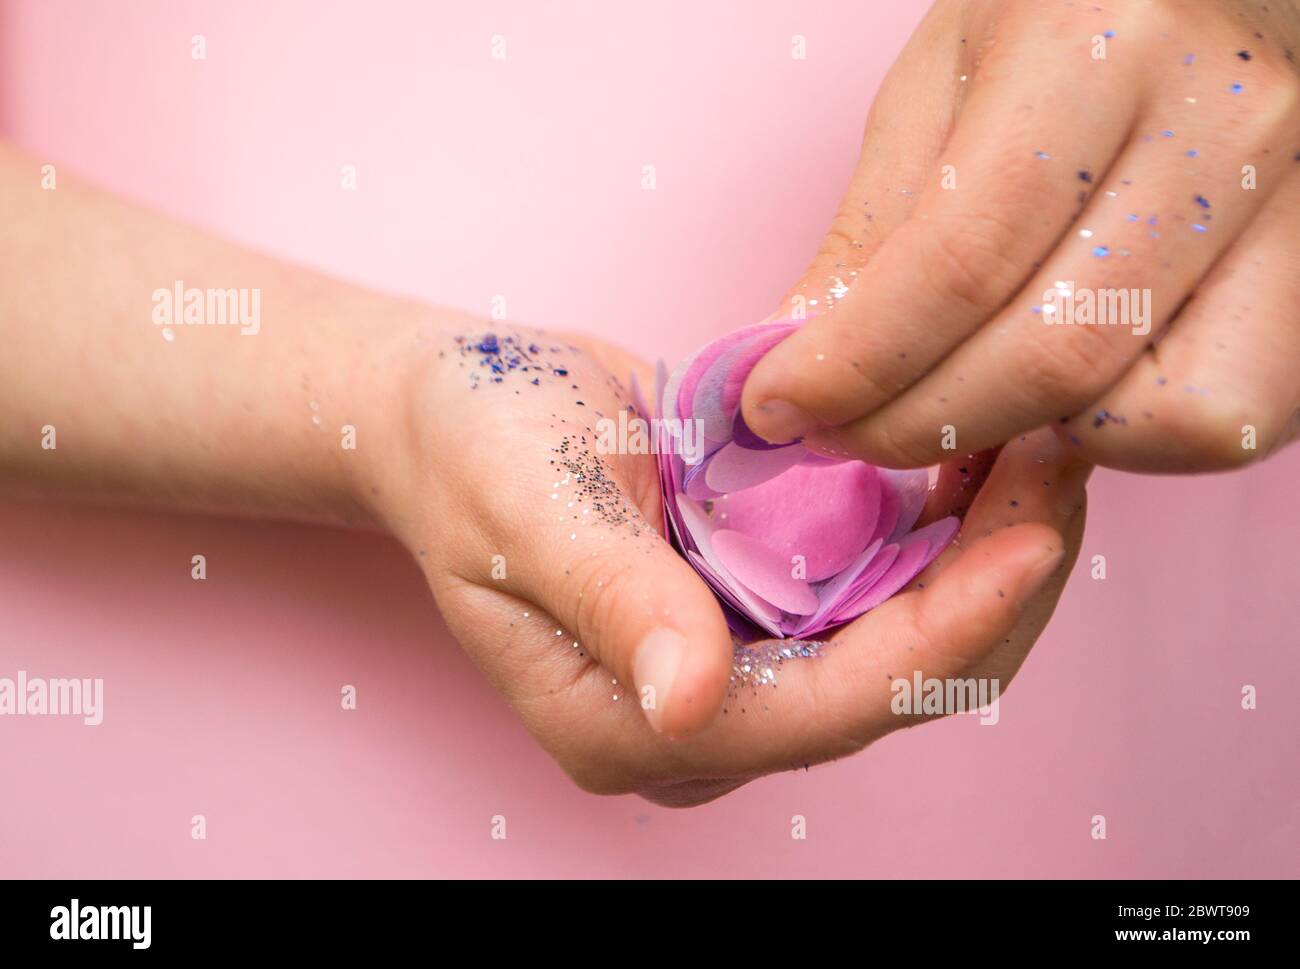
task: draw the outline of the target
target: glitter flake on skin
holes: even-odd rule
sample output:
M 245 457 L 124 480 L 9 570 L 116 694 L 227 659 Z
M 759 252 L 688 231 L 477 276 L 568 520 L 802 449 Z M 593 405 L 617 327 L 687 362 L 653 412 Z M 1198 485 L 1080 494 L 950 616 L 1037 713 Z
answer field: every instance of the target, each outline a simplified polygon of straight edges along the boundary
M 475 389 L 483 382 L 502 385 L 511 374 L 522 374 L 530 385 L 539 386 L 544 378 L 549 380 L 569 376 L 566 365 L 554 362 L 554 358 L 566 351 L 578 352 L 576 348 L 555 346 L 544 347 L 517 334 L 499 336 L 491 331 L 478 336 L 457 336 L 454 341 L 456 351 L 462 358 L 462 368 L 468 364 L 478 368 L 470 371 L 470 389 Z
M 573 496 L 565 508 L 575 508 L 568 520 L 578 521 L 594 519 L 608 525 L 628 528 L 637 535 L 649 527 L 640 512 L 631 505 L 620 487 L 609 474 L 605 460 L 588 445 L 584 436 L 566 435 L 553 451 L 556 456 L 550 463 L 558 471 L 564 472 L 564 476 L 553 484 L 554 499 L 562 488 L 572 488 Z M 570 533 L 569 540 L 576 540 L 576 533 Z M 583 506 L 580 512 L 575 506 Z
M 737 642 L 733 656 L 732 670 L 728 690 L 728 701 L 723 713 L 730 713 L 734 708 L 743 713 L 749 711 L 742 696 L 747 693 L 753 701 L 762 702 L 759 693 L 762 688 L 776 688 L 780 670 L 785 663 L 802 659 L 820 658 L 829 643 L 812 640 L 787 639 L 783 640 L 765 640 L 747 645 Z

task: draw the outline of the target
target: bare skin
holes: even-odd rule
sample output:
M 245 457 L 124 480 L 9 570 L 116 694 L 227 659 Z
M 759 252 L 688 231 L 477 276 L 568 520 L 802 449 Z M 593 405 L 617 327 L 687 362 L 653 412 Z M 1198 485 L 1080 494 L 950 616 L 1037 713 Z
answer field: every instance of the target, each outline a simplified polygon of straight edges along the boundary
M 871 109 L 859 164 L 823 246 L 786 301 L 819 315 L 754 368 L 744 391 L 748 425 L 774 442 L 806 435 L 811 446 L 893 467 L 921 467 L 944 458 L 945 427 L 954 427 L 959 448 L 980 449 L 1048 424 L 1083 459 L 1120 470 L 1193 473 L 1239 467 L 1271 453 L 1300 435 L 1300 315 L 1300 66 L 1300 10 L 1292 0 L 1120 0 L 1102 5 L 1062 0 L 938 0 L 894 66 Z M 1151 312 L 1117 325 L 1055 325 L 1042 303 L 1059 288 L 1071 292 L 1148 291 Z
M 700 804 L 763 774 L 841 757 L 921 718 L 891 713 L 890 676 L 1013 675 L 1051 614 L 1079 546 L 1087 469 L 1045 434 L 1014 442 L 1004 450 L 967 517 L 960 540 L 909 590 L 841 631 L 821 658 L 788 663 L 760 702 L 724 712 L 734 648 L 709 587 L 664 540 L 657 474 L 650 455 L 607 455 L 596 460 L 616 515 L 581 515 L 593 505 L 555 498 L 557 450 L 566 438 L 580 440 L 598 413 L 613 414 L 627 399 L 619 388 L 641 363 L 597 340 L 517 330 L 557 364 L 535 384 L 519 372 L 493 383 L 460 338 L 476 340 L 494 328 L 479 318 L 377 294 L 245 250 L 119 201 L 61 174 L 56 191 L 43 190 L 37 161 L 0 148 L 0 412 L 0 485 L 9 490 L 386 529 L 410 549 L 457 638 L 562 768 L 591 792 L 636 792 L 666 805 Z M 158 324 L 153 294 L 179 281 L 193 288 L 260 288 L 262 312 L 255 334 L 234 326 Z M 687 648 L 671 682 L 640 683 L 649 633 L 665 628 L 679 632 Z M 937 491 L 932 516 L 971 499 L 961 487 Z M 652 710 L 636 702 L 647 684 L 660 699 Z

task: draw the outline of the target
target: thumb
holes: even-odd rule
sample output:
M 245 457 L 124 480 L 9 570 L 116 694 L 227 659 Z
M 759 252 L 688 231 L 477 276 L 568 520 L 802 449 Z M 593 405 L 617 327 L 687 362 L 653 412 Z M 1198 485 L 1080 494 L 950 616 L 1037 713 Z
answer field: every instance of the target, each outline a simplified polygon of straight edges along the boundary
M 731 673 L 733 641 L 719 605 L 708 585 L 655 530 L 636 517 L 613 524 L 603 520 L 561 525 L 563 534 L 540 536 L 514 572 L 520 595 L 540 606 L 558 621 L 577 644 L 621 682 L 635 688 L 635 699 L 654 731 L 671 736 L 683 735 L 706 726 L 721 710 Z

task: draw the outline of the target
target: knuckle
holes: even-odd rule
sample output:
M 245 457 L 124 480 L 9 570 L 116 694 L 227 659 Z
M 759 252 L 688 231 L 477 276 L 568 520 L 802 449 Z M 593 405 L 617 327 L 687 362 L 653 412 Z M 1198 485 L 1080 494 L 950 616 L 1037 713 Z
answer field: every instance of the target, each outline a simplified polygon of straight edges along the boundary
M 933 427 L 934 445 L 929 446 L 916 435 L 904 433 L 903 428 L 894 420 L 885 419 L 871 422 L 873 441 L 869 451 L 883 459 L 888 458 L 890 466 L 905 467 L 924 467 L 934 462 L 936 454 L 942 453 L 938 440 L 943 433 L 942 426 Z
M 576 626 L 572 631 L 578 641 L 597 651 L 603 661 L 617 667 L 622 658 L 609 655 L 609 645 L 604 638 L 610 630 L 616 628 L 617 612 L 622 601 L 631 591 L 630 584 L 635 581 L 635 570 L 628 562 L 614 565 L 601 553 L 584 558 L 570 568 L 574 582 L 573 589 L 578 601 L 574 610 Z M 628 672 L 620 667 L 616 672 L 623 674 Z
M 879 675 L 877 668 L 852 666 L 840 674 L 849 680 L 848 684 L 831 682 L 821 677 L 812 677 L 808 688 L 813 709 L 818 710 L 821 721 L 817 760 L 835 760 L 854 755 L 864 749 L 885 732 L 875 721 L 864 716 L 861 707 L 847 698 L 868 694 L 872 687 L 870 680 Z
M 951 300 L 987 316 L 1000 309 L 1019 281 L 1021 272 L 1010 255 L 1012 236 L 1010 227 L 993 217 L 985 215 L 966 215 L 952 220 L 948 225 L 920 225 L 916 243 L 922 271 L 944 300 Z
M 1105 327 L 1080 326 L 1076 327 L 1052 327 L 1050 335 L 1034 337 L 1021 352 L 1019 394 L 1035 410 L 1048 405 L 1065 413 L 1079 409 L 1100 397 L 1111 384 L 1120 371 L 1119 351 Z
M 846 260 L 846 256 L 856 253 L 863 245 L 856 232 L 854 220 L 841 210 L 837 212 L 819 246 L 811 266 L 815 270 L 821 267 L 833 265 Z
M 881 350 L 869 327 L 863 326 L 860 315 L 846 312 L 810 322 L 784 344 L 796 349 L 796 360 L 806 361 L 807 365 L 788 368 L 783 374 L 781 396 L 803 409 L 827 426 L 838 426 L 882 405 L 897 393 L 897 376 L 886 372 L 885 363 L 892 355 Z M 834 346 L 837 352 L 823 360 L 816 359 L 826 345 Z
M 898 382 L 879 369 L 873 362 L 882 359 L 882 354 L 872 349 L 861 335 L 851 336 L 846 333 L 843 337 L 837 337 L 837 346 L 841 348 L 836 366 L 844 369 L 833 372 L 829 379 L 822 377 L 808 387 L 808 395 L 812 412 L 833 425 L 878 407 L 890 400 L 898 393 Z

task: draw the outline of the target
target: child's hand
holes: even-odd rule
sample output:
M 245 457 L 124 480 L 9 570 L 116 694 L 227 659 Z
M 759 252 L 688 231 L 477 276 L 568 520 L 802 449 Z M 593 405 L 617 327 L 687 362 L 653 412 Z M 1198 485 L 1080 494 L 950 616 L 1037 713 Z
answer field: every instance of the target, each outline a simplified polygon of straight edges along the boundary
M 1300 433 L 1300 384 L 1294 377 L 1300 348 L 1300 81 L 1295 60 L 1300 20 L 1295 4 L 1205 0 L 1117 0 L 1104 6 L 1048 0 L 939 0 L 895 65 L 872 108 L 860 162 L 830 232 L 804 280 L 792 293 L 816 318 L 758 365 L 744 389 L 747 424 L 774 442 L 811 433 L 810 442 L 893 467 L 923 466 L 943 458 L 944 429 L 951 424 L 962 450 L 988 447 L 1050 423 L 1084 460 L 1136 471 L 1193 471 L 1235 467 L 1265 454 Z M 1105 311 L 1118 325 L 1086 325 Z
M 925 588 L 901 594 L 844 630 L 816 657 L 756 663 L 774 667 L 775 687 L 758 668 L 733 681 L 733 645 L 712 591 L 664 540 L 657 472 L 651 454 L 602 454 L 591 428 L 626 404 L 626 375 L 636 368 L 648 390 L 647 372 L 629 357 L 592 340 L 501 328 L 487 344 L 482 324 L 456 338 L 444 332 L 429 338 L 413 361 L 406 412 L 395 407 L 392 419 L 409 423 L 410 454 L 382 461 L 381 515 L 414 552 L 453 632 L 560 765 L 585 789 L 603 793 L 636 792 L 661 803 L 683 805 L 708 801 L 758 776 L 847 755 L 886 733 L 922 719 L 891 712 L 893 678 L 968 676 L 997 678 L 1003 689 L 1048 619 L 1078 548 L 1087 468 L 1065 459 L 1052 435 L 1037 435 L 1006 448 L 969 515 L 959 543 L 918 580 Z M 931 516 L 967 501 L 980 456 L 945 473 Z

